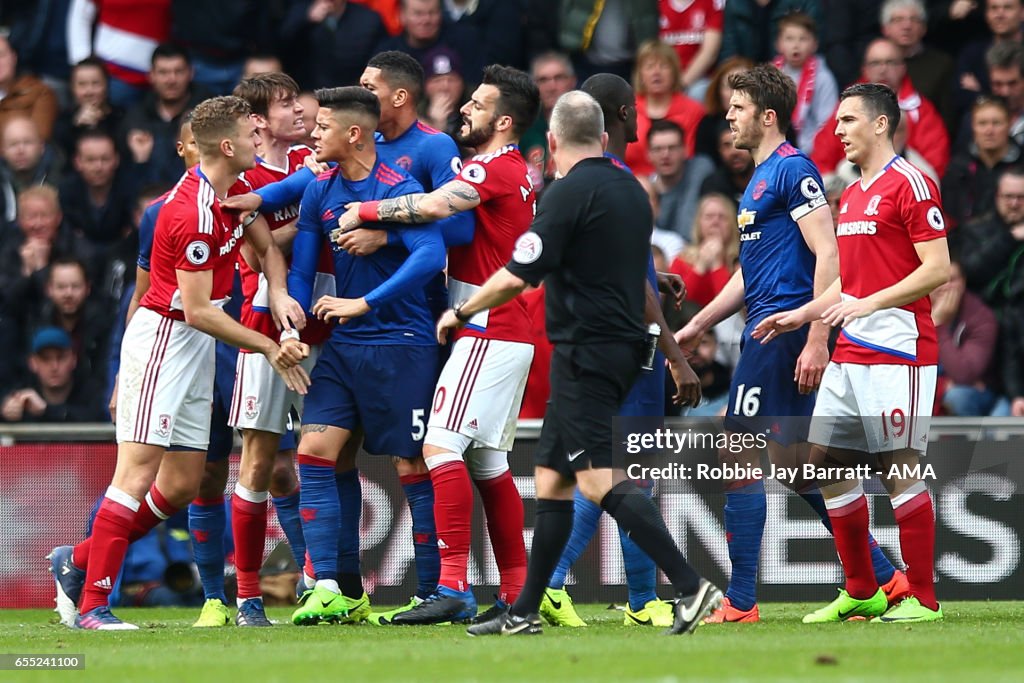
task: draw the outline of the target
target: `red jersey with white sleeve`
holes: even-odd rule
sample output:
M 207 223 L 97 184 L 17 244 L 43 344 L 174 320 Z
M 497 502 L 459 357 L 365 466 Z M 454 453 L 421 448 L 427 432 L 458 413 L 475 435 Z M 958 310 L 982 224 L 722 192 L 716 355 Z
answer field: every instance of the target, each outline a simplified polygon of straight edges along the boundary
M 268 283 L 265 276 L 252 270 L 244 258 L 239 257 L 238 262 L 243 298 L 240 321 L 245 327 L 259 332 L 273 339 L 278 339 L 279 333 L 269 309 Z M 269 184 L 280 181 L 303 167 L 304 159 L 314 151 L 305 145 L 295 145 L 288 150 L 286 168 L 279 168 L 258 157 L 256 167 L 246 171 L 242 177 L 243 181 L 233 186 L 230 195 L 249 192 Z M 314 294 L 314 302 L 320 293 L 333 293 L 333 264 L 330 250 L 322 250 L 317 279 L 318 285 Z M 298 217 L 299 201 L 276 211 L 263 213 L 272 232 L 292 222 Z M 322 343 L 330 334 L 331 327 L 319 320 L 308 319 L 306 327 L 302 330 L 301 341 L 313 345 Z M 331 291 L 326 291 L 322 280 L 329 280 Z M 246 349 L 240 349 L 244 354 L 251 351 Z
M 673 47 L 679 56 L 682 68 L 686 68 L 702 46 L 707 29 L 722 32 L 724 23 L 723 11 L 725 0 L 659 0 L 659 36 L 661 41 Z
M 242 242 L 244 232 L 238 213 L 222 208 L 213 187 L 197 165 L 185 173 L 169 194 L 159 213 L 154 234 L 150 265 L 150 287 L 139 304 L 165 317 L 184 321 L 184 310 L 175 270 L 194 271 L 213 270 L 211 301 L 221 307 L 231 296 L 235 265 Z
M 536 210 L 536 199 L 526 163 L 517 145 L 507 145 L 492 153 L 475 156 L 466 163 L 457 178 L 473 186 L 479 194 L 481 202 L 475 209 L 476 226 L 473 240 L 467 245 L 451 248 L 448 255 L 449 299 L 453 305 L 467 299 L 510 260 L 518 238 L 529 229 Z M 523 298 L 518 296 L 503 305 L 474 315 L 466 327 L 456 334 L 456 339 L 466 336 L 526 343 L 531 343 L 530 318 Z
M 914 244 L 947 237 L 938 189 L 934 182 L 902 157 L 896 156 L 879 174 L 865 185 L 860 181 L 851 184 L 842 194 L 837 232 L 842 297 L 844 301 L 865 298 L 904 279 L 921 264 Z M 938 364 L 938 346 L 929 297 L 925 296 L 898 308 L 883 309 L 852 322 L 842 329 L 832 360 L 837 363 L 925 366 Z

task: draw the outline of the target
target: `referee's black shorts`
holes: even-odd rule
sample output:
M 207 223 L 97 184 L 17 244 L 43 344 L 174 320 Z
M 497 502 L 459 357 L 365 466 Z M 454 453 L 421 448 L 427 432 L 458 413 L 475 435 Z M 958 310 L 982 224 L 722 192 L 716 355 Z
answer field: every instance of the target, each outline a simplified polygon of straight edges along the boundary
M 573 480 L 576 471 L 592 468 L 611 468 L 613 464 L 613 418 L 618 415 L 624 400 L 640 373 L 644 347 L 643 341 L 587 344 L 557 344 L 553 351 L 550 371 L 551 391 L 535 460 L 536 465 L 553 469 Z

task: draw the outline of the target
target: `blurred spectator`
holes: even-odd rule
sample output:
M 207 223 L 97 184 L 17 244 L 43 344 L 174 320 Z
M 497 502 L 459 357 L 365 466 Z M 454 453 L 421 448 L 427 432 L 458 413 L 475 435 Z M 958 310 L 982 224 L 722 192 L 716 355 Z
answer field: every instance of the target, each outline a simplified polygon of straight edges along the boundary
M 241 80 L 260 74 L 267 73 L 284 72 L 284 69 L 280 58 L 274 54 L 264 53 L 259 53 L 248 56 L 244 62 L 242 70 Z
M 189 54 L 194 73 L 193 80 L 213 95 L 229 95 L 241 78 L 244 61 L 251 43 L 260 44 L 261 15 L 273 14 L 274 3 L 245 0 L 217 0 L 214 12 L 208 0 L 172 0 L 171 41 L 185 49 Z M 279 26 L 274 25 L 273 32 L 279 31 Z
M 561 3 L 548 0 L 522 0 L 525 9 L 524 40 L 527 61 L 531 62 L 538 56 L 547 52 L 563 50 L 559 38 L 559 24 L 561 9 Z
M 0 164 L 0 205 L 4 222 L 9 225 L 16 220 L 17 212 L 16 196 L 24 189 L 46 183 L 56 184 L 61 163 L 53 148 L 44 143 L 34 122 L 27 118 L 14 118 L 7 121 L 0 131 L 0 156 L 3 160 Z M 0 230 L 0 235 L 4 234 L 6 230 Z
M 204 93 L 192 84 L 193 74 L 188 55 L 177 46 L 162 43 L 152 54 L 152 62 L 149 77 L 153 88 L 143 99 L 128 110 L 124 123 L 125 137 L 135 163 L 144 165 L 141 175 L 144 182 L 175 183 L 181 175 L 181 167 L 175 149 L 180 120 L 185 111 L 204 99 Z
M 955 77 L 954 116 L 958 120 L 967 112 L 975 97 L 984 92 L 992 92 L 986 55 L 992 46 L 1002 43 L 1011 43 L 1020 44 L 1024 34 L 1022 23 L 1024 19 L 1024 2 L 1020 0 L 985 0 L 985 20 L 991 35 L 985 39 L 974 41 L 963 47 L 958 56 Z
M 979 297 L 967 290 L 958 263 L 954 260 L 951 264 L 949 281 L 930 292 L 932 318 L 936 328 L 939 352 L 938 398 L 947 414 L 959 416 L 1005 416 L 1009 414 L 1009 402 L 994 390 L 996 348 L 998 340 L 998 324 L 995 316 Z
M 628 80 L 634 69 L 634 55 L 645 42 L 658 39 L 658 11 L 654 0 L 561 0 L 558 20 L 560 48 L 570 53 L 581 82 L 593 74 L 604 72 L 616 74 Z M 675 84 L 679 83 L 679 69 L 677 69 Z
M 881 9 L 882 35 L 894 42 L 902 51 L 908 74 L 915 88 L 927 99 L 935 105 L 949 130 L 955 130 L 952 102 L 952 88 L 955 64 L 950 55 L 923 42 L 927 29 L 927 12 L 923 0 L 886 0 Z
M 499 64 L 521 68 L 526 66 L 523 35 L 524 17 L 523 3 L 518 1 L 500 0 L 442 0 L 447 21 L 455 25 L 464 27 L 474 33 L 482 65 Z
M 0 307 L 15 317 L 23 317 L 29 308 L 41 299 L 45 287 L 46 269 L 55 258 L 78 254 L 77 243 L 68 230 L 62 230 L 61 225 L 63 219 L 56 190 L 48 184 L 24 189 L 18 196 L 18 233 L 0 243 Z
M 637 100 L 637 129 L 638 141 L 628 146 L 625 162 L 638 175 L 650 173 L 654 170 L 647 151 L 647 134 L 653 121 L 664 119 L 674 122 L 683 130 L 685 138 L 685 154 L 692 158 L 694 154 L 697 128 L 704 114 L 703 108 L 698 102 L 685 96 L 679 89 L 680 71 L 678 57 L 672 47 L 657 41 L 650 41 L 642 46 L 637 54 L 636 68 L 632 79 Z
M 836 80 L 840 90 L 854 82 L 858 77 L 858 66 L 862 61 L 867 45 L 880 34 L 879 16 L 882 0 L 821 0 L 823 22 L 818 23 L 822 30 L 822 52 Z
M 705 157 L 687 158 L 683 132 L 676 122 L 668 120 L 659 120 L 652 123 L 647 132 L 647 147 L 653 172 L 651 179 L 659 198 L 660 208 L 656 223 L 663 229 L 675 232 L 688 242 L 693 240 L 693 227 L 702 184 L 715 168 L 712 162 Z
M 818 25 L 822 24 L 822 14 L 819 0 L 727 0 L 724 10 L 724 29 L 722 45 L 719 58 L 724 59 L 737 55 L 744 56 L 758 63 L 769 62 L 774 57 L 778 22 L 785 15 L 798 11 L 810 15 Z
M 427 52 L 441 44 L 453 50 L 460 56 L 464 77 L 471 83 L 479 82 L 484 65 L 480 49 L 474 31 L 462 25 L 445 23 L 440 0 L 401 0 L 401 17 L 403 32 L 397 36 L 386 38 L 375 47 L 374 53 L 391 50 L 397 50 L 407 53 L 422 63 Z M 358 69 L 361 73 L 364 60 Z
M 312 0 L 292 4 L 281 28 L 282 43 L 287 46 L 286 65 L 301 87 L 312 90 L 317 88 L 356 85 L 367 61 L 377 50 L 377 46 L 388 37 L 380 17 L 370 8 L 344 0 Z
M 907 74 L 901 51 L 891 40 L 881 38 L 872 42 L 867 49 L 862 67 L 862 82 L 883 83 L 896 91 L 902 116 L 908 119 L 907 147 L 921 155 L 940 176 L 944 173 L 949 160 L 950 152 L 949 138 L 941 118 L 933 105 L 916 91 Z M 826 126 L 818 134 L 811 157 L 822 173 L 831 173 L 844 158 L 842 145 L 831 126 Z M 834 120 L 834 112 L 830 119 Z
M 670 264 L 670 271 L 681 276 L 687 287 L 686 298 L 701 307 L 705 306 L 722 290 L 734 271 L 739 251 L 739 239 L 736 221 L 736 205 L 725 195 L 714 194 L 703 197 L 700 201 L 693 229 L 694 241 Z
M 664 258 L 665 263 L 660 265 L 656 264 L 656 269 L 660 272 L 668 272 L 668 266 L 681 252 L 685 247 L 687 243 L 679 234 L 673 231 L 662 229 L 657 223 L 656 217 L 651 239 L 652 248 L 657 250 L 655 256 L 659 254 Z M 646 192 L 651 206 L 653 216 L 657 217 L 660 212 L 660 198 L 651 179 L 646 176 L 638 176 L 637 179 Z
M 123 123 L 124 113 L 120 107 L 113 107 L 108 98 L 108 76 L 101 60 L 90 56 L 77 64 L 71 69 L 70 82 L 71 106 L 59 115 L 55 125 L 53 140 L 64 156 L 69 159 L 74 155 L 76 140 L 85 130 L 102 130 L 116 139 Z M 117 145 L 121 151 L 124 146 L 122 142 Z
M 1024 417 L 1024 299 L 1020 298 L 1004 311 L 1000 323 L 1001 357 L 1004 365 L 1002 376 L 1005 393 L 1011 402 L 1010 413 L 1013 417 Z M 1019 294 L 1024 287 L 1020 287 L 1017 290 Z M 1024 279 L 1024 276 L 1017 275 L 1019 279 Z
M 797 146 L 808 155 L 812 154 L 814 139 L 818 132 L 832 122 L 831 115 L 838 103 L 838 90 L 835 80 L 824 59 L 816 55 L 818 48 L 817 27 L 813 19 L 807 14 L 796 12 L 783 17 L 779 21 L 776 45 L 778 53 L 774 61 L 775 66 L 792 79 L 797 87 L 797 102 L 791 120 L 791 125 L 796 134 Z
M 77 360 L 70 336 L 62 329 L 54 327 L 44 327 L 35 332 L 31 341 L 28 363 L 31 379 L 27 386 L 9 393 L 4 399 L 2 405 L 2 417 L 9 422 L 93 422 L 105 419 L 102 408 L 102 401 L 96 401 L 97 395 L 93 388 L 79 383 L 75 376 Z
M 707 78 L 717 60 L 722 41 L 722 32 L 724 20 L 723 11 L 725 0 L 659 0 L 659 39 L 674 48 L 679 58 L 682 71 L 680 85 L 690 97 L 699 100 L 703 98 L 708 82 Z
M 1010 135 L 1018 145 L 1024 147 L 1024 47 L 1016 43 L 1000 43 L 993 46 L 986 55 L 989 76 L 992 94 L 1003 99 L 1007 105 L 1010 117 Z M 965 116 L 957 140 L 964 140 L 970 133 L 971 116 Z
M 837 174 L 828 174 L 823 177 L 823 182 L 825 193 L 830 209 L 832 217 L 833 225 L 838 225 L 840 214 L 840 201 L 842 194 L 848 185 Z
M 444 47 L 439 47 L 429 53 L 423 65 L 425 78 L 424 92 L 425 96 L 421 104 L 421 120 L 436 129 L 452 135 L 461 127 L 462 119 L 459 109 L 467 99 L 465 92 L 465 83 L 461 73 L 461 64 L 456 53 Z
M 960 263 L 968 288 L 981 296 L 999 317 L 1007 305 L 1024 299 L 1024 236 L 1024 168 L 1017 166 L 1004 170 L 997 180 L 994 212 L 962 226 L 952 234 L 952 240 L 960 258 Z
M 943 211 L 957 225 L 993 210 L 996 179 L 1002 170 L 1020 162 L 1022 154 L 1020 147 L 1009 137 L 1010 125 L 1009 112 L 1003 100 L 983 95 L 976 100 L 972 108 L 972 139 L 967 149 L 954 154 L 942 183 Z
M 23 68 L 39 77 L 56 95 L 61 105 L 67 102 L 67 89 L 69 74 L 69 65 L 67 37 L 67 21 L 71 0 L 37 0 L 33 2 L 18 2 L 19 14 L 11 24 L 10 42 L 19 56 L 19 60 Z
M 718 193 L 730 197 L 738 206 L 754 170 L 754 162 L 749 151 L 736 148 L 733 143 L 733 136 L 727 122 L 723 121 L 719 125 L 719 140 L 717 156 L 720 160 L 714 171 L 702 184 L 700 192 L 702 196 L 712 193 Z
M 393 36 L 401 33 L 402 29 L 400 14 L 400 0 L 353 0 L 358 4 L 363 5 L 377 13 L 381 18 L 388 33 Z
M 691 367 L 701 381 L 702 396 L 700 404 L 694 408 L 684 409 L 684 415 L 691 417 L 711 417 L 721 415 L 727 405 L 731 378 L 731 370 L 718 360 L 718 341 L 714 330 L 709 330 L 702 337 L 692 357 L 688 359 Z
M 728 125 L 725 118 L 733 90 L 729 85 L 729 76 L 748 70 L 754 66 L 753 62 L 744 57 L 732 57 L 720 63 L 713 73 L 703 100 L 705 113 L 697 128 L 694 152 L 697 155 L 706 155 L 718 164 L 722 161 L 719 155 L 719 131 L 722 124 Z
M 520 145 L 535 187 L 539 191 L 554 175 L 553 160 L 550 159 L 546 136 L 550 117 L 553 107 L 560 96 L 576 87 L 577 80 L 572 63 L 566 55 L 558 52 L 547 52 L 536 57 L 531 66 L 531 76 L 539 91 L 541 104 L 541 110 L 536 121 L 522 136 Z
M 990 33 L 984 18 L 985 12 L 985 0 L 927 0 L 928 8 L 928 28 L 929 42 L 941 48 L 953 57 L 959 54 L 963 46 L 973 41 L 985 38 Z
M 137 191 L 135 175 L 127 168 L 122 168 L 113 138 L 102 130 L 84 132 L 78 139 L 73 163 L 74 171 L 65 175 L 60 187 L 61 205 L 68 225 L 76 235 L 83 237 L 93 246 L 108 247 L 124 238 L 131 230 L 131 212 Z
M 67 29 L 69 63 L 75 64 L 88 57 L 94 55 L 103 61 L 110 76 L 109 99 L 115 105 L 127 108 L 141 98 L 149 87 L 148 73 L 153 53 L 159 44 L 166 42 L 170 36 L 171 18 L 171 0 L 72 0 Z
M 44 141 L 50 138 L 58 110 L 57 98 L 52 90 L 36 77 L 28 74 L 18 75 L 18 56 L 5 35 L 0 33 L 0 129 L 12 118 L 28 117 L 34 121 Z
M 46 282 L 45 297 L 41 305 L 27 317 L 24 329 L 34 332 L 48 326 L 56 327 L 69 334 L 77 359 L 75 371 L 76 384 L 93 388 L 98 395 L 105 385 L 108 356 L 109 333 L 113 320 L 113 307 L 106 301 L 100 301 L 91 296 L 91 284 L 85 265 L 81 260 L 71 257 L 57 257 L 50 265 Z M 104 401 L 99 401 L 101 411 L 105 411 Z

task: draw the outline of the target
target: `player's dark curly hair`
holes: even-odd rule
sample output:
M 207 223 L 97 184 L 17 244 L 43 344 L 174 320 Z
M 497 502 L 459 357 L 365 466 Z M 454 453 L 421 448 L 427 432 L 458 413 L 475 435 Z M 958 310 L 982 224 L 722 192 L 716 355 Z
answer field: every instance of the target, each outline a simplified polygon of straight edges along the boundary
M 335 113 L 341 112 L 354 113 L 373 119 L 375 127 L 380 115 L 380 103 L 376 96 L 369 91 L 359 86 L 340 87 L 319 89 L 314 93 L 321 107 L 329 109 Z
M 735 91 L 745 94 L 761 113 L 771 110 L 776 113 L 779 131 L 784 134 L 789 130 L 792 113 L 796 105 L 796 87 L 793 81 L 772 64 L 761 64 L 749 70 L 731 75 L 728 80 L 730 87 Z
M 865 112 L 869 117 L 874 118 L 885 116 L 888 122 L 887 136 L 892 140 L 900 121 L 901 113 L 896 94 L 889 86 L 878 83 L 859 83 L 848 87 L 840 93 L 840 101 L 855 97 L 860 98 Z
M 423 94 L 425 77 L 423 68 L 420 62 L 404 52 L 396 51 L 386 51 L 373 56 L 367 64 L 367 68 L 376 68 L 380 70 L 382 78 L 393 89 L 405 89 L 409 94 L 414 104 L 419 102 Z
M 513 122 L 513 132 L 516 137 L 520 137 L 532 126 L 538 115 L 540 108 L 540 97 L 538 89 L 528 74 L 515 68 L 495 64 L 485 67 L 483 74 L 482 84 L 495 86 L 500 93 L 497 105 L 497 116 L 510 116 Z

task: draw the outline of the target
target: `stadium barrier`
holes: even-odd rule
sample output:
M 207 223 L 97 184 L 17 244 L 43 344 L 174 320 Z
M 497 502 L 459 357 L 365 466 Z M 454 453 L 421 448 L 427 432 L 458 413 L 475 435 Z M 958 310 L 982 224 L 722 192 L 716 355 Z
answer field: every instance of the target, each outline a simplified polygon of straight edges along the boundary
M 936 565 L 941 599 L 1019 599 L 1024 592 L 1021 552 L 1024 518 L 1024 419 L 976 420 L 937 418 L 932 423 L 928 462 L 955 473 L 930 480 L 937 518 Z M 89 510 L 108 484 L 116 457 L 110 425 L 0 425 L 0 608 L 51 607 L 52 585 L 44 557 L 54 545 L 82 539 Z M 843 576 L 831 541 L 812 511 L 798 498 L 769 481 L 768 518 L 760 566 L 760 599 L 770 601 L 818 601 L 831 599 Z M 415 583 L 410 514 L 389 459 L 364 455 L 359 459 L 364 503 L 361 529 L 364 576 L 376 604 L 400 604 L 414 592 Z M 697 569 L 724 587 L 729 559 L 722 519 L 723 494 L 683 481 L 660 482 L 655 497 L 677 542 Z M 602 519 L 596 539 L 580 559 L 569 578 L 574 599 L 584 602 L 622 602 L 625 598 L 625 580 L 617 531 L 607 514 Z M 525 540 L 529 548 L 535 511 L 532 456 L 539 432 L 539 421 L 522 421 L 511 461 L 514 477 L 526 505 Z M 496 590 L 498 579 L 478 502 L 475 509 L 470 578 L 481 601 Z M 873 534 L 889 556 L 899 561 L 898 531 L 887 499 L 879 488 L 869 489 Z M 284 537 L 271 514 L 268 552 Z

